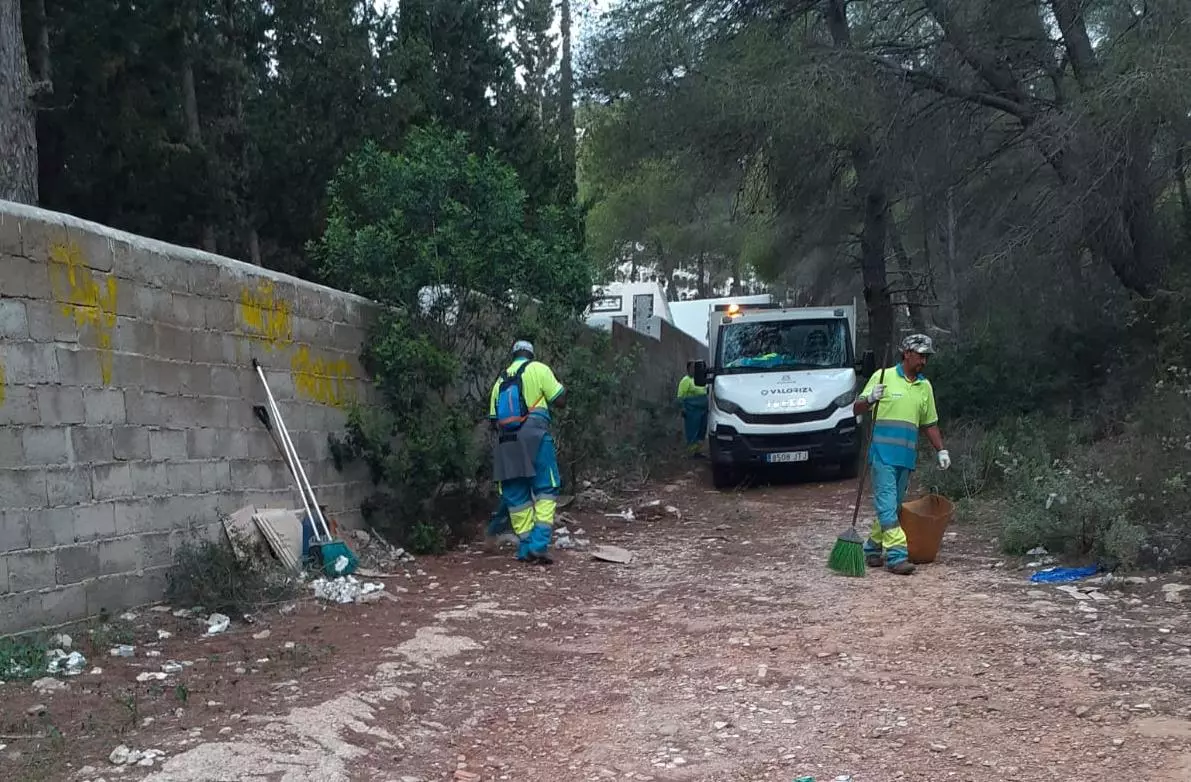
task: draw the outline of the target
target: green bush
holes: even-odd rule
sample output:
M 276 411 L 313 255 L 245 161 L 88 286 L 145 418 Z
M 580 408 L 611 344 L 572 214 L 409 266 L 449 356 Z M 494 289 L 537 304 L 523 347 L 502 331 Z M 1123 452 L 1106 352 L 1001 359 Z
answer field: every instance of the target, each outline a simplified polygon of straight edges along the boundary
M 186 542 L 178 550 L 168 577 L 166 598 L 177 607 L 201 607 L 207 612 L 217 612 L 238 616 L 254 612 L 264 606 L 296 596 L 301 587 L 300 580 L 267 554 L 240 561 L 227 540 L 221 537 L 218 541 L 203 540 Z
M 345 437 L 332 442 L 332 455 L 339 464 L 358 457 L 368 464 L 378 493 L 363 507 L 371 525 L 417 552 L 436 553 L 467 534 L 463 526 L 475 500 L 489 493 L 488 406 L 492 384 L 511 361 L 510 348 L 517 338 L 529 339 L 568 389 L 567 405 L 553 427 L 564 477 L 621 458 L 635 465 L 646 437 L 657 434 L 647 411 L 625 394 L 626 379 L 635 366 L 632 357 L 617 356 L 607 335 L 587 328 L 579 318 L 591 295 L 592 269 L 580 246 L 576 216 L 568 210 L 551 206 L 527 215 L 526 197 L 512 168 L 493 156 L 473 154 L 464 135 L 430 127 L 412 132 L 399 154 L 368 145 L 344 165 L 332 183 L 326 233 L 311 249 L 328 283 L 380 302 L 385 308 L 372 327 L 364 359 L 381 395 L 379 406 L 352 411 Z

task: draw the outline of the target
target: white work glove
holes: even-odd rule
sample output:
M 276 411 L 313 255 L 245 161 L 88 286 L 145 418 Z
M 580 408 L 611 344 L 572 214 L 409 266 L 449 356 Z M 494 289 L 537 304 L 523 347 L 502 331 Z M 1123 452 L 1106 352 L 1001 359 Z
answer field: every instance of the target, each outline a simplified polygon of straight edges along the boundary
M 867 404 L 872 405 L 884 398 L 886 389 L 886 386 L 882 384 L 877 384 L 872 390 L 868 396 L 864 400 Z
M 937 458 L 939 469 L 945 471 L 949 469 L 951 465 L 951 458 L 948 450 L 944 449 L 937 452 Z

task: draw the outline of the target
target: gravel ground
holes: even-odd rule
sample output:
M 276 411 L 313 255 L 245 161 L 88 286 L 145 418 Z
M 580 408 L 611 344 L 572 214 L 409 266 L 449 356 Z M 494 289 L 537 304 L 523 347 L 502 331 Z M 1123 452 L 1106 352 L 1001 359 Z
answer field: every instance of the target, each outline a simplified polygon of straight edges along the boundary
M 630 564 L 599 563 L 582 550 L 561 552 L 553 568 L 522 566 L 506 552 L 470 550 L 419 560 L 386 583 L 389 598 L 365 605 L 329 605 L 309 600 L 270 611 L 208 639 L 196 620 L 147 609 L 130 622 L 135 657 L 88 660 L 104 671 L 66 679 L 67 689 L 48 693 L 16 681 L 0 686 L 0 766 L 3 780 L 149 780 L 153 782 L 430 782 L 445 781 L 578 782 L 589 780 L 790 782 L 800 776 L 873 782 L 892 780 L 1191 781 L 1191 624 L 1185 604 L 1165 600 L 1171 577 L 1064 591 L 1030 585 L 1019 563 L 1002 559 L 975 528 L 955 526 L 937 562 L 908 579 L 873 571 L 864 579 L 836 578 L 823 567 L 834 538 L 850 517 L 852 483 L 791 483 L 722 494 L 709 491 L 700 472 L 622 499 L 617 508 L 635 508 L 632 522 L 577 503 L 571 521 L 592 544 L 618 544 L 636 555 Z M 116 767 L 108 756 L 117 745 L 165 753 L 152 767 Z M 184 665 L 162 681 L 137 681 L 170 660 Z

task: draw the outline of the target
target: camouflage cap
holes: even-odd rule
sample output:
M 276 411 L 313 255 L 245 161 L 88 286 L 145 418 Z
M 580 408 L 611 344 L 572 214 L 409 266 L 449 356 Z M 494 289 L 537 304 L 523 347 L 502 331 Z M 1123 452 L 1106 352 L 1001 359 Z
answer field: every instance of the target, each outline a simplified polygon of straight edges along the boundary
M 924 334 L 913 334 L 908 336 L 902 341 L 901 346 L 902 353 L 911 351 L 924 355 L 930 355 L 936 352 L 932 338 Z

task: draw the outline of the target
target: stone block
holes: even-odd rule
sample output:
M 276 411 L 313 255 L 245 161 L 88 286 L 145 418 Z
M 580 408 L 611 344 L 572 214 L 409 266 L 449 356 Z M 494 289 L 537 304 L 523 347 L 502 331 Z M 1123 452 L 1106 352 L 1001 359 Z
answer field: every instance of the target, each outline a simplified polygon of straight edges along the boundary
M 39 300 L 50 300 L 52 296 L 48 267 L 45 262 L 34 262 L 26 258 L 0 253 L 0 295 L 7 297 L 21 297 Z
M 207 365 L 189 363 L 175 365 L 178 369 L 180 393 L 184 395 L 205 397 L 212 396 L 212 384 L 211 367 Z
M 64 312 L 62 307 L 55 302 L 30 300 L 27 305 L 28 330 L 30 338 L 37 342 L 79 342 L 81 328 L 69 311 Z
M 231 368 L 218 366 L 208 367 L 210 380 L 210 393 L 217 396 L 239 399 L 242 393 L 241 384 L 241 376 L 244 371 Z
M 157 351 L 157 332 L 154 324 L 138 317 L 118 316 L 112 339 L 113 349 L 117 351 L 142 355 L 155 355 Z
M 218 265 L 203 263 L 192 263 L 188 270 L 188 281 L 187 290 L 203 297 L 218 297 L 222 295 L 219 289 L 220 274 Z
M 128 419 L 126 397 L 126 392 L 117 389 L 97 388 L 88 388 L 83 390 L 84 419 L 87 424 L 95 425 L 106 424 L 124 424 Z
M 165 463 L 145 462 L 133 462 L 129 464 L 133 491 L 134 495 L 141 497 L 150 497 L 165 496 L 170 493 L 169 476 Z
M 188 329 L 205 329 L 205 302 L 201 297 L 175 293 L 172 296 L 172 317 L 171 322 Z
M 56 582 L 55 575 L 55 558 L 53 552 L 48 550 L 27 550 L 8 555 L 9 582 L 10 591 L 18 592 L 28 590 L 41 589 L 54 586 Z
M 229 416 L 229 408 L 243 406 L 243 402 L 239 400 L 230 400 L 226 398 L 206 396 L 193 399 L 189 411 L 191 417 L 178 421 L 176 425 L 182 427 L 198 425 L 207 427 L 224 428 L 228 426 Z
M 237 304 L 228 300 L 212 298 L 203 298 L 204 320 L 203 326 L 206 330 L 216 332 L 229 332 L 235 330 L 238 324 L 236 308 Z
M 24 455 L 22 437 L 22 429 L 14 426 L 2 426 L 0 430 L 0 465 L 18 465 L 23 463 Z
M 150 458 L 154 461 L 184 460 L 188 458 L 187 431 L 179 429 L 171 430 L 149 430 Z
M 138 354 L 117 352 L 110 356 L 112 366 L 111 377 L 114 381 L 118 379 L 118 385 L 127 388 L 141 388 L 144 381 L 146 357 Z
M 7 508 L 40 508 L 46 506 L 48 499 L 45 469 L 6 469 L 0 471 L 0 497 Z
M 77 387 L 65 386 L 41 386 L 36 389 L 41 424 L 48 426 L 83 423 L 85 419 L 83 390 Z
M 81 584 L 74 584 L 40 593 L 38 614 L 40 623 L 48 625 L 60 625 L 80 621 L 88 616 L 85 597 L 85 587 Z
M 158 324 L 156 328 L 157 336 L 157 357 L 175 361 L 190 362 L 192 358 L 192 343 L 190 330 L 162 324 Z
M 138 426 L 119 426 L 113 428 L 113 439 L 114 455 L 117 460 L 128 461 L 141 461 L 150 459 L 149 430 Z
M 0 511 L 0 552 L 13 552 L 30 548 L 29 517 L 25 511 Z M 0 581 L 0 588 L 6 582 Z
M 201 492 L 219 492 L 231 490 L 231 467 L 230 462 L 225 461 L 199 462 L 201 478 Z
M 59 548 L 54 551 L 56 564 L 56 583 L 60 585 L 75 584 L 100 575 L 100 562 L 97 542 L 87 543 L 67 546 Z
M 178 533 L 172 532 L 157 532 L 138 536 L 135 540 L 139 542 L 140 549 L 139 560 L 142 568 L 159 567 L 167 567 L 172 564 L 173 554 L 173 549 L 171 545 L 171 538 Z
M 184 365 L 145 356 L 143 360 L 143 374 L 140 386 L 145 391 L 174 396 L 181 394 L 181 382 Z
M 24 453 L 23 465 L 40 465 L 63 464 L 70 460 L 70 444 L 65 427 L 30 426 L 22 429 L 22 442 Z
M 191 343 L 192 361 L 198 364 L 211 365 L 221 365 L 226 363 L 224 356 L 224 334 L 214 331 L 193 331 L 191 335 Z
M 160 511 L 161 505 L 158 501 L 150 499 L 133 499 L 128 501 L 116 502 L 114 509 L 114 521 L 117 535 L 121 536 L 141 533 L 149 530 L 163 528 L 156 520 Z
M 6 344 L 3 358 L 5 366 L 5 382 L 10 385 L 55 384 L 60 381 L 55 346 L 48 343 L 18 342 Z
M 115 458 L 114 451 L 113 430 L 112 426 L 72 426 L 69 431 L 75 460 L 82 463 L 110 462 Z
M 108 236 L 74 228 L 68 228 L 69 237 L 80 247 L 80 253 L 83 264 L 89 268 L 102 272 L 112 272 L 114 264 L 114 257 L 117 251 L 117 243 L 121 244 L 126 253 L 128 247 L 127 242 L 120 242 Z
M 24 425 L 37 423 L 39 419 L 36 402 L 35 390 L 29 387 L 9 386 L 4 389 L 5 395 L 3 404 L 0 404 L 0 425 Z
M 138 537 L 126 537 L 113 539 L 103 539 L 94 544 L 97 550 L 99 571 L 98 575 L 110 575 L 135 571 L 142 566 L 140 558 L 141 546 Z
M 103 384 L 103 376 L 98 351 L 78 346 L 60 346 L 54 346 L 54 356 L 59 380 L 63 385 L 81 387 L 97 387 Z
M 170 492 L 175 495 L 199 494 L 203 492 L 202 462 L 172 462 L 167 464 L 166 470 Z
M 155 392 L 146 392 L 129 388 L 124 391 L 127 423 L 150 426 L 159 426 L 168 425 L 171 417 L 168 407 L 171 398 Z
M 101 502 L 96 504 L 81 505 L 74 508 L 74 538 L 76 542 L 107 538 L 117 536 L 117 529 L 115 519 L 115 502 Z
M 132 496 L 133 488 L 129 463 L 117 462 L 116 463 L 95 465 L 91 471 L 92 497 L 99 502 Z
M 0 299 L 0 339 L 16 341 L 30 339 L 29 325 L 25 301 L 13 299 Z M 6 286 L 7 281 L 0 284 Z
M 192 262 L 172 253 L 160 253 L 155 251 L 137 250 L 145 265 L 142 270 L 141 279 L 150 286 L 171 291 L 187 291 L 188 287 Z
M 31 548 L 46 548 L 78 542 L 75 532 L 75 507 L 62 507 L 60 508 L 43 508 L 33 509 L 26 512 L 26 523 L 28 527 Z
M 22 230 L 24 221 L 10 214 L 0 214 L 0 256 L 24 256 Z M 5 279 L 0 276 L 0 280 Z
M 266 369 L 265 376 L 275 400 L 280 404 L 285 400 L 291 400 L 296 398 L 296 391 L 293 376 L 288 370 L 284 371 L 273 371 Z
M 143 285 L 136 285 L 132 291 L 133 297 L 132 310 L 140 320 L 156 323 L 174 323 L 173 296 L 168 290 L 158 287 L 150 287 Z
M 91 501 L 92 495 L 91 478 L 87 467 L 70 465 L 66 467 L 52 467 L 47 469 L 46 473 L 48 505 L 52 507 L 70 506 Z
M 41 616 L 41 595 L 36 592 L 24 592 L 21 593 L 0 594 L 0 636 L 17 633 L 29 628 L 32 618 Z M 0 593 L 7 588 L 5 584 L 0 584 Z

